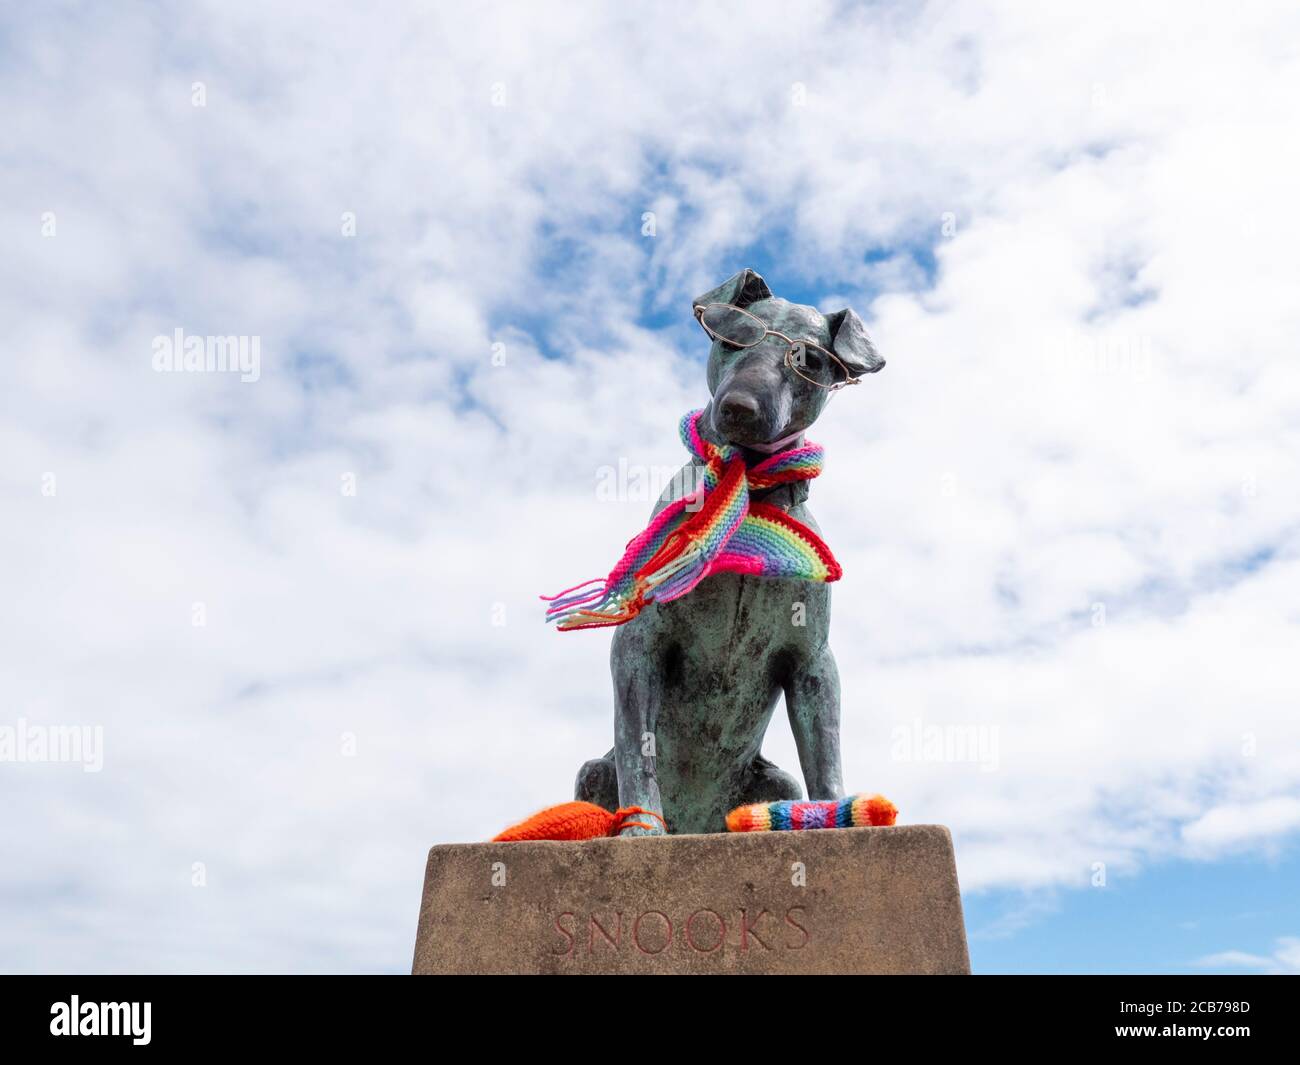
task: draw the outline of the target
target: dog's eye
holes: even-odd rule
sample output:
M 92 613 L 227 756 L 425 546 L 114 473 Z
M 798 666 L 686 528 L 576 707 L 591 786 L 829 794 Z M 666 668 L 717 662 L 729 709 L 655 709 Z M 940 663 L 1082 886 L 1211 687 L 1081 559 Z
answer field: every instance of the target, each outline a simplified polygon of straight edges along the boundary
M 825 357 L 816 346 L 808 342 L 796 341 L 790 349 L 790 356 L 795 365 L 802 369 L 815 372 L 823 368 L 828 364 Z
M 831 387 L 837 382 L 839 367 L 837 361 L 827 352 L 811 341 L 796 341 L 791 345 L 787 355 L 787 365 L 799 376 L 821 387 Z

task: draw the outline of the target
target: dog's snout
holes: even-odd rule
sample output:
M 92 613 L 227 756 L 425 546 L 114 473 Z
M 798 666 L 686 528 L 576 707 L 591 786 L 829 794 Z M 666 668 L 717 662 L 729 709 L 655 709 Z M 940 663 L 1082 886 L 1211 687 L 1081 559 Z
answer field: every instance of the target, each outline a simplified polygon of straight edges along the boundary
M 791 415 L 792 396 L 789 377 L 786 373 L 779 352 L 775 346 L 764 349 L 760 344 L 732 364 L 715 387 L 712 420 L 715 428 L 727 442 L 743 445 L 762 444 L 774 439 Z
M 782 423 L 781 418 L 779 396 L 768 397 L 742 385 L 734 384 L 716 398 L 713 420 L 716 429 L 728 442 L 745 445 L 760 444 L 769 440 Z
M 744 393 L 733 392 L 724 397 L 721 406 L 721 414 L 725 422 L 741 425 L 752 423 L 760 414 L 760 407 L 758 401 L 754 396 Z
M 719 399 L 714 425 L 728 439 L 736 443 L 752 443 L 764 439 L 767 427 L 762 404 L 759 398 L 751 392 L 741 389 L 731 389 Z

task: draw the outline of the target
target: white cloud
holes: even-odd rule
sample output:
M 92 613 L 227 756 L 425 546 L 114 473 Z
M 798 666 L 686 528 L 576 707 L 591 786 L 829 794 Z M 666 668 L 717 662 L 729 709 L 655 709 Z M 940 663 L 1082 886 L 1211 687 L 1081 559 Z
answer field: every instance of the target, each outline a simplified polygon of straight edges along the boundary
M 1259 955 L 1244 951 L 1232 950 L 1209 955 L 1198 960 L 1196 964 L 1203 967 L 1222 969 L 1246 969 L 1265 974 L 1281 975 L 1300 974 L 1300 937 L 1278 937 L 1274 952 L 1269 955 Z
M 1300 800 L 1289 797 L 1278 797 L 1251 803 L 1228 803 L 1214 807 L 1196 820 L 1183 826 L 1182 831 L 1184 840 L 1195 849 L 1211 853 L 1280 838 L 1300 827 Z
M 1085 884 L 1095 861 L 1127 873 L 1154 859 L 1283 846 L 1294 832 L 1300 761 L 1297 690 L 1300 380 L 1289 345 L 1300 326 L 1296 147 L 1290 110 L 1300 85 L 1293 14 L 1245 3 L 1222 15 L 1180 8 L 971 9 L 746 5 L 742 23 L 687 4 L 636 16 L 615 5 L 387 11 L 223 3 L 172 13 L 88 8 L 74 20 L 9 13 L 0 120 L 18 151 L 0 179 L 0 220 L 13 251 L 0 266 L 6 385 L 0 404 L 0 485 L 5 511 L 1 680 L 10 719 L 105 726 L 105 771 L 1 765 L 5 904 L 22 915 L 7 967 L 45 969 L 395 969 L 406 964 L 426 846 L 485 837 L 531 808 L 566 798 L 577 764 L 609 746 L 611 709 L 604 634 L 558 635 L 539 624 L 535 595 L 601 572 L 647 515 L 644 501 L 596 505 L 596 471 L 606 463 L 679 464 L 675 419 L 705 396 L 689 300 L 737 269 L 760 238 L 776 291 L 801 286 L 867 314 L 889 368 L 830 407 L 816 434 L 830 456 L 811 503 L 847 574 L 834 594 L 848 783 L 895 797 L 906 820 L 951 824 L 966 888 Z M 150 340 L 175 329 L 262 337 L 261 380 L 151 372 Z M 890 730 L 915 723 L 997 728 L 999 766 L 891 761 Z M 781 765 L 795 760 L 780 723 L 767 747 Z M 906 248 L 933 250 L 934 286 Z M 192 862 L 206 862 L 208 887 L 190 887 Z M 638 328 L 643 311 L 675 324 Z

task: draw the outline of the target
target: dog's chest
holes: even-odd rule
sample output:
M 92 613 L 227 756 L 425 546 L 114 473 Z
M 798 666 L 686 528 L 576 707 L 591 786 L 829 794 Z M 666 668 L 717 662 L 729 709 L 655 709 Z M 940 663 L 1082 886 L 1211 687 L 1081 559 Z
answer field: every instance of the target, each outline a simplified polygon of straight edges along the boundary
M 679 625 L 683 623 L 701 638 L 693 642 L 719 647 L 749 644 L 785 643 L 796 634 L 794 630 L 806 626 L 810 585 L 806 582 L 719 573 L 706 578 L 690 595 L 667 606 L 664 611 L 676 614 Z
M 674 658 L 699 681 L 708 678 L 726 683 L 768 682 L 775 660 L 797 662 L 824 644 L 828 625 L 829 599 L 827 586 L 804 581 L 720 573 L 707 577 L 689 595 L 659 607 L 658 641 L 660 649 L 680 648 L 669 654 L 669 662 Z

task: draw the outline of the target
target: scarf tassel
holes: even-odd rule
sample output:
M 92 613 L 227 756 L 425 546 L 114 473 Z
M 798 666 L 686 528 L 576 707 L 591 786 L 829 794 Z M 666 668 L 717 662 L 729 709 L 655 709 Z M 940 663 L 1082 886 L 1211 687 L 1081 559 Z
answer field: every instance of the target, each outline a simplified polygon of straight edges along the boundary
M 557 621 L 557 628 L 565 632 L 577 628 L 597 627 L 621 624 L 631 619 L 650 601 L 667 602 L 686 594 L 708 574 L 699 538 L 679 529 L 671 533 L 662 545 L 637 573 L 630 593 L 620 598 L 607 590 L 608 582 L 597 578 L 553 596 L 541 596 L 551 604 L 546 610 L 546 621 Z M 597 584 L 594 589 L 584 592 L 576 591 Z

